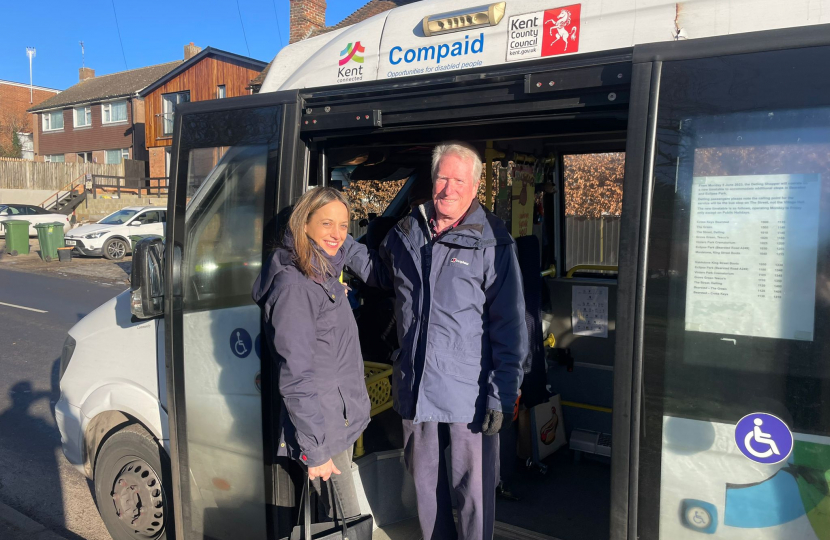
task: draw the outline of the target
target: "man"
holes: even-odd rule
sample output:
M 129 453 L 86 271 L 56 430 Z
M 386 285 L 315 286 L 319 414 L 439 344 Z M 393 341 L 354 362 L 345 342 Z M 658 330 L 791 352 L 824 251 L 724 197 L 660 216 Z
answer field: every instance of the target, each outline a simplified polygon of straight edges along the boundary
M 393 390 L 395 410 L 402 416 L 406 464 L 415 481 L 420 524 L 425 539 L 487 539 L 493 536 L 496 485 L 498 478 L 498 431 L 512 422 L 512 413 L 523 375 L 521 364 L 528 351 L 521 278 L 513 241 L 502 221 L 479 205 L 477 195 L 483 165 L 475 149 L 463 143 L 447 143 L 435 147 L 432 161 L 433 199 L 416 207 L 389 232 L 376 253 L 351 242 L 347 264 L 367 284 L 394 290 L 400 349 L 393 354 Z M 450 488 L 455 492 L 458 514 L 457 535 L 452 512 Z M 451 448 L 449 460 L 444 457 L 447 447 Z

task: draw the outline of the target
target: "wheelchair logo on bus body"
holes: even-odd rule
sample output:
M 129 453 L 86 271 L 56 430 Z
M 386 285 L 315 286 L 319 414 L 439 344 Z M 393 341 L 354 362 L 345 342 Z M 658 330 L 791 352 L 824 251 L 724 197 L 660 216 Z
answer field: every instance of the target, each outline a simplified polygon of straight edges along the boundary
M 780 419 L 773 415 L 765 413 L 753 413 L 744 417 L 736 424 L 735 433 L 735 441 L 741 453 L 749 459 L 758 463 L 767 464 L 774 464 L 782 462 L 788 458 L 793 448 L 793 436 L 787 425 Z
M 246 358 L 250 353 L 252 349 L 252 340 L 250 334 L 243 328 L 237 328 L 231 333 L 230 340 L 230 347 L 233 354 L 239 358 Z

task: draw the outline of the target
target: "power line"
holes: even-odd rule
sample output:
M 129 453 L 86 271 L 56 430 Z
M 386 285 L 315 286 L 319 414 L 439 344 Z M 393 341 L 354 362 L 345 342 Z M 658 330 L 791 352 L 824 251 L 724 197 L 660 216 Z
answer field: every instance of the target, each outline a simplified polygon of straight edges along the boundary
M 278 15 L 277 15 L 276 0 L 272 0 L 272 2 L 274 9 L 275 17 L 277 24 L 277 28 L 279 39 L 279 43 L 281 48 L 283 45 L 283 40 L 281 36 L 281 32 L 280 28 L 279 19 Z
M 120 27 L 118 22 L 116 8 L 115 10 L 114 0 L 111 0 L 114 14 L 115 18 L 116 25 L 122 52 L 122 56 L 124 60 L 125 65 L 125 69 L 129 69 L 127 64 L 126 57 L 124 51 L 123 43 L 120 32 Z
M 248 45 L 247 38 L 244 26 L 244 23 L 242 19 L 241 10 L 239 4 L 239 0 L 236 0 L 240 21 L 242 28 L 243 34 L 248 52 L 249 58 L 251 55 L 250 50 Z

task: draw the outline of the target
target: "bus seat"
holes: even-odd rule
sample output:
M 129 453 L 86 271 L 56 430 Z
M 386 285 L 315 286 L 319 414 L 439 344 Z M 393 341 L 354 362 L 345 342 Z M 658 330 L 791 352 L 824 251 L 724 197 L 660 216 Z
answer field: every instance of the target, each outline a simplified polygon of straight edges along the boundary
M 525 321 L 528 334 L 529 356 L 524 367 L 525 371 L 524 380 L 521 387 L 522 393 L 522 402 L 529 408 L 547 401 L 549 395 L 546 388 L 545 350 L 543 340 L 541 311 L 542 301 L 542 280 L 540 275 L 541 259 L 541 251 L 538 238 L 532 235 L 516 238 L 519 265 L 522 275 L 525 305 Z

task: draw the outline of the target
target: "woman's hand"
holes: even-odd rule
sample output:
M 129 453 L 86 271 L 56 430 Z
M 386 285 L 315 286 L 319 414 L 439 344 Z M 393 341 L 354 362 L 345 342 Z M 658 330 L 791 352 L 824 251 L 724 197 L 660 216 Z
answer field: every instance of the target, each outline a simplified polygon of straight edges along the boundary
M 328 481 L 332 474 L 342 474 L 333 463 L 332 459 L 330 459 L 322 465 L 315 467 L 308 467 L 309 480 L 313 480 L 319 477 L 324 481 Z

